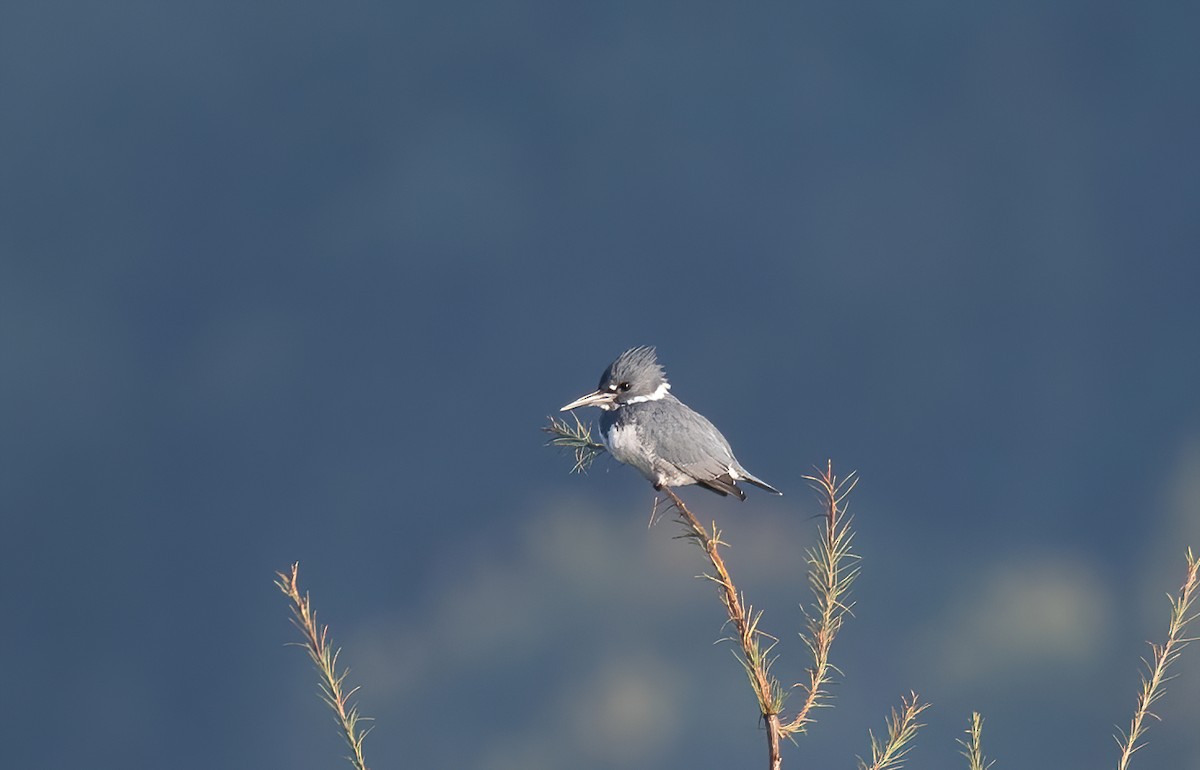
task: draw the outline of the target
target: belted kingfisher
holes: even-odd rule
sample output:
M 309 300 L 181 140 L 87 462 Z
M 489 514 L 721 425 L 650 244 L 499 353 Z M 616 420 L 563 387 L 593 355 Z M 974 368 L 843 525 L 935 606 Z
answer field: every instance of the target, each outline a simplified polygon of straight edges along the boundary
M 654 348 L 643 346 L 629 349 L 616 358 L 602 374 L 597 390 L 562 407 L 560 412 L 586 406 L 597 406 L 604 411 L 600 423 L 606 445 L 614 458 L 637 469 L 658 489 L 696 484 L 724 496 L 731 493 L 745 501 L 745 494 L 737 485 L 737 481 L 746 481 L 779 496 L 781 492 L 744 469 L 734 456 L 727 440 L 710 421 L 684 404 L 669 392 L 671 386 L 658 362 Z

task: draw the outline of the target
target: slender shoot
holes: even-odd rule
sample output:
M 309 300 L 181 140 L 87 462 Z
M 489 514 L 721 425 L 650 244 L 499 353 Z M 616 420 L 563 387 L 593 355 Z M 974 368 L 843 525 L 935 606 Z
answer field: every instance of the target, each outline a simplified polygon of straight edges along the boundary
M 956 740 L 964 749 L 959 753 L 968 760 L 968 770 L 988 770 L 995 761 L 987 761 L 982 752 L 981 741 L 983 718 L 978 712 L 972 712 L 971 721 L 966 732 L 968 737 Z
M 359 715 L 356 705 L 350 703 L 351 698 L 359 688 L 344 690 L 344 681 L 350 670 L 344 668 L 339 672 L 337 665 L 340 649 L 332 649 L 327 626 L 319 626 L 308 593 L 301 594 L 298 587 L 298 563 L 293 563 L 289 573 L 277 572 L 276 585 L 291 602 L 292 622 L 301 632 L 304 641 L 296 645 L 304 647 L 319 673 L 321 697 L 334 713 L 336 721 L 352 755 L 346 757 L 357 770 L 367 770 L 362 748 L 363 742 L 370 729 L 361 729 L 359 722 L 371 720 Z
M 1147 717 L 1161 719 L 1150 709 L 1165 691 L 1165 682 L 1172 678 L 1167 676 L 1168 667 L 1180 656 L 1182 649 L 1195 639 L 1184 636 L 1188 624 L 1198 616 L 1192 609 L 1196 596 L 1197 587 L 1200 582 L 1200 561 L 1189 548 L 1186 555 L 1187 569 L 1184 582 L 1176 595 L 1167 595 L 1171 605 L 1171 613 L 1167 640 L 1162 644 L 1150 643 L 1151 655 L 1149 660 L 1143 659 L 1146 669 L 1141 678 L 1141 688 L 1137 698 L 1136 708 L 1127 730 L 1119 730 L 1115 737 L 1121 750 L 1118 766 L 1119 770 L 1128 768 L 1133 754 L 1145 745 L 1142 740 L 1147 728 Z
M 549 424 L 543 427 L 542 431 L 552 436 L 547 445 L 571 450 L 576 458 L 572 472 L 585 473 L 597 457 L 606 450 L 606 446 L 593 436 L 591 424 L 582 422 L 572 411 L 573 424 L 564 418 L 549 417 Z
M 914 692 L 907 698 L 903 698 L 900 710 L 893 708 L 889 717 L 886 721 L 887 736 L 885 740 L 878 739 L 874 734 L 870 732 L 871 752 L 871 760 L 869 764 L 860 757 L 858 763 L 859 770 L 900 770 L 906 756 L 911 749 L 911 743 L 922 724 L 918 723 L 918 717 L 930 704 L 919 702 L 919 696 Z
M 721 555 L 721 549 L 725 544 L 714 522 L 710 529 L 702 525 L 670 488 L 663 488 L 684 529 L 682 537 L 695 543 L 708 558 L 713 570 L 703 576 L 716 583 L 733 631 L 731 638 L 740 648 L 739 658 L 755 695 L 767 735 L 769 768 L 777 770 L 781 767 L 780 740 L 802 732 L 814 721 L 813 710 L 828 705 L 828 687 L 838 669 L 829 661 L 832 643 L 852 605 L 849 599 L 850 588 L 858 573 L 857 556 L 851 552 L 852 532 L 844 501 L 857 480 L 853 473 L 843 480 L 834 476 L 831 463 L 810 480 L 823 501 L 821 544 L 808 552 L 809 582 L 815 596 L 814 609 L 806 613 L 808 632 L 801 635 L 813 656 L 807 684 L 798 685 L 807 693 L 801 709 L 794 717 L 784 720 L 782 715 L 787 693 L 770 671 L 776 657 L 772 653 L 777 639 L 758 628 L 761 617 L 736 588 Z
M 814 608 L 805 611 L 808 630 L 800 635 L 813 657 L 813 664 L 808 670 L 808 681 L 796 684 L 805 694 L 804 702 L 793 718 L 783 725 L 784 735 L 804 732 L 809 724 L 815 722 L 815 709 L 829 706 L 829 687 L 835 673 L 840 673 L 830 660 L 832 645 L 847 615 L 851 614 L 853 603 L 849 598 L 852 585 L 859 573 L 858 556 L 852 552 L 853 531 L 850 526 L 852 518 L 847 512 L 846 499 L 857 483 L 857 476 L 853 472 L 841 480 L 833 473 L 831 462 L 827 462 L 827 468 L 807 478 L 821 500 L 823 509 L 821 539 L 816 547 L 808 550 L 809 584 L 814 596 Z
M 781 766 L 780 739 L 782 735 L 779 714 L 783 700 L 782 689 L 770 673 L 772 659 L 770 652 L 776 641 L 759 630 L 758 625 L 761 615 L 745 604 L 744 598 L 735 587 L 720 552 L 720 547 L 726 545 L 721 539 L 721 534 L 714 523 L 710 531 L 701 524 L 672 489 L 664 486 L 663 491 L 669 499 L 684 530 L 682 537 L 695 543 L 708 557 L 713 571 L 702 576 L 717 584 L 722 602 L 734 631 L 733 640 L 740 644 L 741 660 L 755 694 L 767 734 L 769 770 L 779 770 Z

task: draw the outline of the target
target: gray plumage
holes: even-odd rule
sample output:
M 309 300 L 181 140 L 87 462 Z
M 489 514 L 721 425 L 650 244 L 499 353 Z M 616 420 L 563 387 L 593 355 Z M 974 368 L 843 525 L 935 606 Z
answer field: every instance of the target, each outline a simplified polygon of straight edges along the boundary
M 745 495 L 736 482 L 744 480 L 775 494 L 781 492 L 744 469 L 734 456 L 727 440 L 710 421 L 684 404 L 669 392 L 670 385 L 652 347 L 637 347 L 626 351 L 611 363 L 602 375 L 597 390 L 563 407 L 563 411 L 584 406 L 596 406 L 604 410 L 600 423 L 607 447 L 614 458 L 637 469 L 657 488 L 697 484 L 721 495 L 734 494 L 744 501 Z

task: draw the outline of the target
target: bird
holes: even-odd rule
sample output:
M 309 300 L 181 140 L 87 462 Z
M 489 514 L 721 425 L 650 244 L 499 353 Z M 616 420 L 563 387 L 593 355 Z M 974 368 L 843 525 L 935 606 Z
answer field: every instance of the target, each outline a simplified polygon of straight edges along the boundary
M 597 389 L 563 406 L 561 412 L 594 405 L 602 410 L 600 425 L 606 447 L 615 459 L 636 469 L 658 490 L 694 484 L 723 496 L 735 495 L 743 502 L 747 497 L 737 482 L 744 481 L 777 495 L 783 493 L 746 470 L 735 457 L 728 441 L 708 419 L 690 408 L 674 396 L 653 346 L 638 346 L 621 353 L 602 373 Z

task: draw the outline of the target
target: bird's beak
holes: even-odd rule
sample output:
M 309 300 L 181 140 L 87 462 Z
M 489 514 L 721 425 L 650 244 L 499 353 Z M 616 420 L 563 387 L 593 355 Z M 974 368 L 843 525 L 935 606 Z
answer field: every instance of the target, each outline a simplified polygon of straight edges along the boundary
M 579 398 L 562 407 L 559 411 L 567 411 L 586 406 L 599 406 L 603 408 L 614 402 L 616 398 L 616 393 L 606 390 L 598 390 Z

